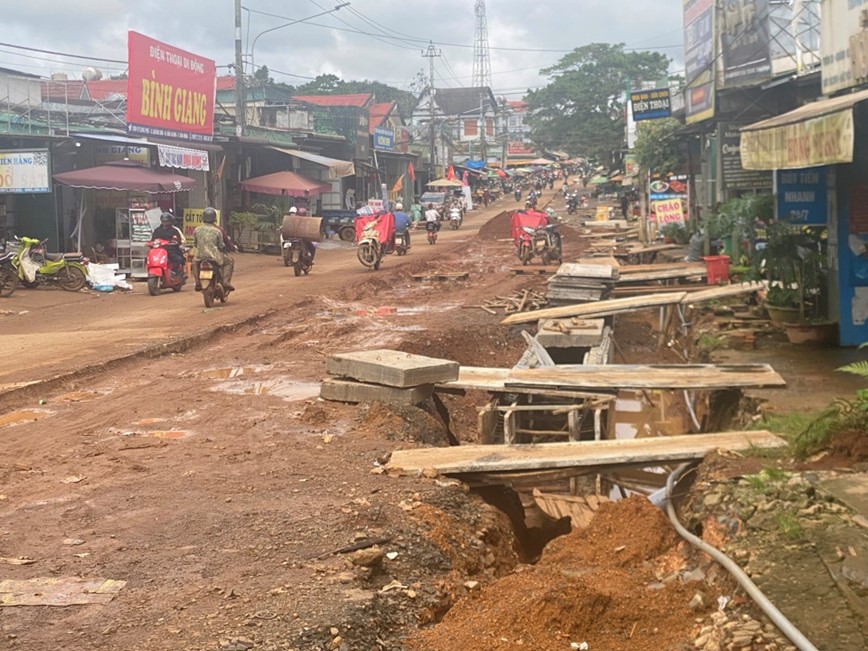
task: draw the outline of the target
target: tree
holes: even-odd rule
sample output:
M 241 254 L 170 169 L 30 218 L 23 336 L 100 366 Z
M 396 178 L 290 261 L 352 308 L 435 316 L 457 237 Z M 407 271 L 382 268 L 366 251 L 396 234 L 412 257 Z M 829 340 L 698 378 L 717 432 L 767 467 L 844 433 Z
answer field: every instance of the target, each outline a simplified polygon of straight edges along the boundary
M 263 86 L 273 84 L 274 80 L 270 76 L 270 72 L 267 66 L 263 65 L 257 69 L 254 74 L 254 79 L 257 85 Z
M 678 120 L 671 118 L 653 120 L 640 121 L 637 126 L 637 137 L 634 149 L 635 158 L 641 169 L 654 173 L 666 174 L 679 171 L 683 165 L 682 158 L 679 154 L 675 134 L 681 125 Z
M 550 81 L 545 87 L 528 93 L 526 98 L 533 140 L 542 146 L 568 150 L 605 161 L 610 160 L 612 151 L 622 147 L 625 139 L 625 93 L 628 85 L 658 79 L 666 75 L 670 60 L 663 54 L 655 52 L 626 52 L 623 44 L 594 43 L 576 49 L 566 55 L 555 65 L 541 70 L 541 74 L 548 76 Z
M 314 80 L 298 87 L 295 91 L 297 95 L 344 94 L 354 94 L 361 93 L 374 95 L 377 102 L 397 102 L 399 111 L 402 116 L 408 117 L 415 105 L 416 98 L 414 94 L 388 85 L 378 81 L 344 81 L 332 74 L 318 75 Z

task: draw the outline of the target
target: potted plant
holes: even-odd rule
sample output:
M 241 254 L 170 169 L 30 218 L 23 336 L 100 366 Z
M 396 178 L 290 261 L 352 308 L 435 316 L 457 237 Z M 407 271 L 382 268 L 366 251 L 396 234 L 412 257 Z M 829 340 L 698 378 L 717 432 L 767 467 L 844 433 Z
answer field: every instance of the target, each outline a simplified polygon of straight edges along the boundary
M 783 324 L 792 343 L 827 343 L 833 338 L 837 329 L 826 317 L 826 291 L 827 269 L 825 243 L 821 229 L 813 229 L 793 225 L 786 222 L 774 222 L 766 228 L 767 240 L 766 245 L 758 254 L 759 269 L 769 278 L 770 286 L 766 300 L 766 308 L 772 320 Z
M 664 243 L 674 243 L 684 245 L 688 243 L 690 235 L 687 229 L 682 222 L 671 222 L 661 226 L 660 233 L 663 237 Z

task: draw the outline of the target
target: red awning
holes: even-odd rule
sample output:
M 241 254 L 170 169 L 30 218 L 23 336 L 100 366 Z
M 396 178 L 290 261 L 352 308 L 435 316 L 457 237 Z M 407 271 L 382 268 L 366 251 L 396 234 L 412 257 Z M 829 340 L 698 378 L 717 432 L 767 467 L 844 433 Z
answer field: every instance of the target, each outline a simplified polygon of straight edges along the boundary
M 302 197 L 320 194 L 331 190 L 332 185 L 311 179 L 290 171 L 282 171 L 249 179 L 241 183 L 242 188 L 248 191 L 269 194 Z
M 133 161 L 117 161 L 94 167 L 56 174 L 52 177 L 57 183 L 72 187 L 92 189 L 142 192 L 151 194 L 176 192 L 189 190 L 195 186 L 194 179 L 172 173 L 146 167 Z

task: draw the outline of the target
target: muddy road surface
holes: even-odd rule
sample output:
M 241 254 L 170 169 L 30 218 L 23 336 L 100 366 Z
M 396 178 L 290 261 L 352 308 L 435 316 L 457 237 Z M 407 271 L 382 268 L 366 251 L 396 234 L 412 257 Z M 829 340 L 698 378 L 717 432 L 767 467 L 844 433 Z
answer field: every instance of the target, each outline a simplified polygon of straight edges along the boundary
M 407 258 L 388 257 L 379 273 L 363 269 L 350 246 L 322 247 L 311 276 L 297 278 L 275 257 L 240 255 L 235 292 L 225 306 L 207 311 L 192 288 L 151 298 L 142 284 L 131 295 L 22 290 L 0 305 L 0 345 L 6 354 L 0 375 L 0 583 L 5 606 L 0 608 L 0 648 L 219 651 L 576 648 L 642 651 L 705 648 L 692 642 L 760 630 L 758 649 L 787 649 L 773 630 L 766 630 L 743 598 L 718 617 L 718 595 L 735 595 L 734 587 L 714 564 L 677 541 L 658 510 L 633 499 L 609 506 L 596 526 L 567 535 L 551 525 L 528 529 L 514 494 L 473 492 L 452 479 L 389 477 L 382 467 L 392 449 L 449 443 L 446 426 L 433 407 L 354 406 L 317 400 L 328 354 L 377 346 L 446 357 L 468 365 L 511 367 L 525 348 L 519 333 L 499 325 L 500 318 L 476 307 L 488 298 L 545 286 L 545 276 L 513 276 L 514 257 L 504 217 L 491 219 L 514 203 L 504 202 L 471 214 L 460 231 L 442 230 L 434 247 L 417 230 Z M 452 431 L 461 442 L 476 442 L 477 412 L 486 396 L 445 397 Z M 648 324 L 641 320 L 617 325 L 632 344 L 627 361 L 649 361 L 657 346 Z M 415 280 L 413 275 L 468 271 L 468 280 Z M 583 242 L 566 231 L 565 259 L 581 255 Z M 63 607 L 41 605 L 50 593 L 56 603 L 93 602 Z M 857 624 L 847 629 L 848 641 L 861 630 Z

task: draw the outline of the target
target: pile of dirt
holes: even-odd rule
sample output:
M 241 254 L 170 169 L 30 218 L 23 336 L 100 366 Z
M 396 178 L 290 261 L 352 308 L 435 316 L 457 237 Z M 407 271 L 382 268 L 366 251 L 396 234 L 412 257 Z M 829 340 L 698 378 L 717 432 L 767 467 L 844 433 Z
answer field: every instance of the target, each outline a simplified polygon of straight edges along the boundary
M 524 341 L 498 324 L 486 323 L 482 320 L 488 315 L 481 311 L 462 311 L 462 325 L 442 330 L 429 330 L 424 336 L 402 342 L 398 349 L 404 352 L 438 358 L 445 358 L 455 361 L 464 366 L 501 367 L 512 367 L 520 358 L 526 347 Z
M 477 238 L 483 240 L 494 240 L 510 238 L 512 236 L 511 229 L 511 219 L 512 213 L 508 211 L 502 211 L 483 225 L 478 231 Z
M 588 648 L 612 651 L 653 651 L 676 648 L 691 640 L 694 614 L 688 605 L 695 588 L 677 581 L 659 581 L 658 575 L 671 575 L 674 565 L 682 564 L 682 559 L 672 557 L 677 538 L 663 514 L 642 496 L 603 506 L 588 528 L 557 539 L 549 546 L 536 566 L 524 567 L 456 604 L 439 625 L 408 640 L 408 649 L 432 651 L 459 649 L 466 651 L 504 651 L 518 648 L 539 649 L 569 649 L 571 643 L 587 643 Z
M 354 432 L 354 436 L 369 436 L 378 440 L 389 440 L 421 443 L 426 445 L 441 446 L 449 445 L 445 425 L 437 416 L 421 406 L 392 406 L 375 402 L 360 406 L 359 410 L 361 415 L 360 421 Z

